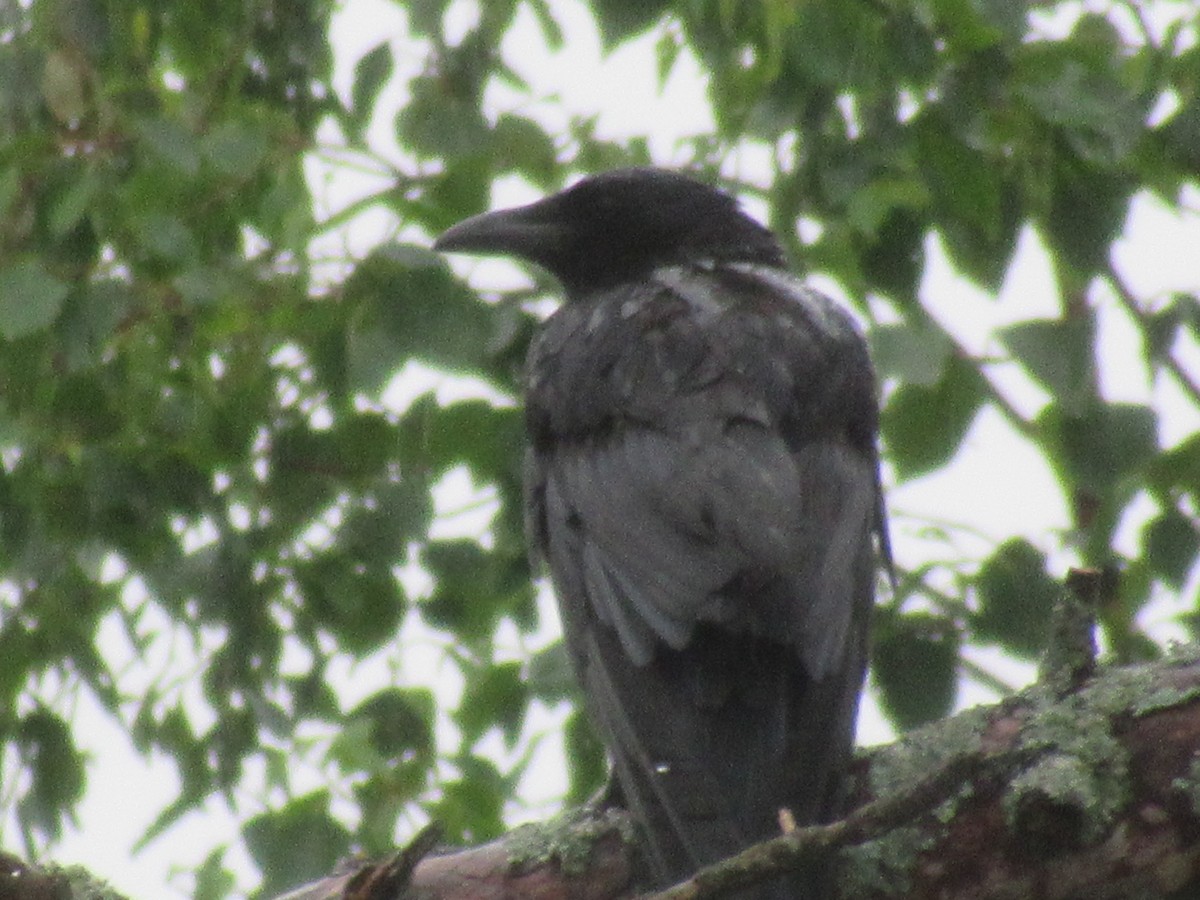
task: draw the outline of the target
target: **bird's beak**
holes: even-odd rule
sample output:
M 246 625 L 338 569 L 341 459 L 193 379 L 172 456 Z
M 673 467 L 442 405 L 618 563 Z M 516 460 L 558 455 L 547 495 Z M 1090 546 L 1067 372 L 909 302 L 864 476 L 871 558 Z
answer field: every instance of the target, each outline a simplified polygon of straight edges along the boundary
M 563 244 L 563 227 L 542 200 L 530 205 L 480 214 L 465 220 L 453 226 L 435 240 L 433 250 L 441 251 L 512 255 L 538 263 L 544 263 Z

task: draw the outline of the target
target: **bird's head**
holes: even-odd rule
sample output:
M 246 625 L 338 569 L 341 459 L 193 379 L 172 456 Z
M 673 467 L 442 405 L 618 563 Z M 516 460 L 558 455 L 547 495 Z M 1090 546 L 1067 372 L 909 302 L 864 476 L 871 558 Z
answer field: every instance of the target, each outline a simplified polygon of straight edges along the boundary
M 567 189 L 526 206 L 485 213 L 460 222 L 441 235 L 434 244 L 436 250 L 511 255 L 538 264 L 560 280 L 571 295 L 636 280 L 657 266 L 706 261 L 736 261 L 783 265 L 782 250 L 771 232 L 741 211 L 731 196 L 686 176 L 655 168 L 631 168 L 611 171 L 583 179 Z

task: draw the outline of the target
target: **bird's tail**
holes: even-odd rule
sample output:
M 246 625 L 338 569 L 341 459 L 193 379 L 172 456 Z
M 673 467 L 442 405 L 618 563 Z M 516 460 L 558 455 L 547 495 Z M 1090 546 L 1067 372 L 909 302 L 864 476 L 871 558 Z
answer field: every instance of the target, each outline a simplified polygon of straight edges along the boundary
M 792 646 L 706 626 L 698 629 L 687 647 L 678 651 L 662 650 L 647 667 L 630 666 L 603 631 L 594 632 L 586 673 L 593 714 L 609 734 L 617 779 L 626 804 L 644 826 L 650 866 L 659 886 L 674 883 L 759 841 L 778 835 L 780 810 L 785 808 L 798 826 L 823 821 L 837 814 L 842 775 L 850 757 L 854 719 L 863 668 L 861 653 L 850 653 L 840 669 L 819 684 L 809 680 Z M 826 895 L 826 872 L 811 870 L 756 886 L 736 895 L 740 900 L 822 900 Z

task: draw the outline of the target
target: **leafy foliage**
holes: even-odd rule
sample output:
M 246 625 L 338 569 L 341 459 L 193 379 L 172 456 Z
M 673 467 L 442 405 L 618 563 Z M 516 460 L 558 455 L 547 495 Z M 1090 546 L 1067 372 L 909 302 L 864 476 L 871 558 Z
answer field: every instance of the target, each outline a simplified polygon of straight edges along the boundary
M 600 139 L 593 119 L 562 111 L 553 129 L 537 114 L 505 39 L 527 11 L 550 48 L 564 48 L 564 32 L 548 0 L 488 0 L 466 26 L 450 26 L 449 0 L 406 3 L 407 33 L 365 51 L 344 91 L 334 81 L 330 0 L 200 4 L 178 0 L 41 0 L 0 7 L 0 726 L 2 782 L 28 849 L 60 835 L 85 789 L 87 766 L 68 709 L 92 702 L 128 731 L 138 751 L 174 760 L 182 790 L 145 836 L 153 840 L 212 797 L 226 797 L 246 823 L 243 838 L 271 891 L 323 869 L 348 848 L 382 849 L 426 814 L 440 819 L 452 838 L 479 840 L 496 834 L 539 740 L 529 712 L 573 698 L 558 648 L 545 647 L 521 527 L 519 369 L 544 283 L 476 295 L 413 239 L 488 207 L 492 185 L 517 178 L 549 191 L 573 173 L 651 160 L 644 135 L 622 143 Z M 1069 534 L 1004 542 L 987 555 L 910 561 L 881 612 L 873 681 L 898 728 L 944 715 L 954 701 L 961 649 L 975 640 L 1024 658 L 1036 653 L 1055 589 L 1048 557 L 1123 571 L 1103 625 L 1119 658 L 1156 653 L 1136 618 L 1152 596 L 1195 589 L 1200 538 L 1200 441 L 1164 442 L 1161 411 L 1105 396 L 1097 308 L 1114 305 L 1141 340 L 1145 370 L 1197 411 L 1200 379 L 1185 363 L 1200 336 L 1197 296 L 1140 297 L 1125 283 L 1111 253 L 1138 193 L 1181 210 L 1200 175 L 1200 54 L 1195 11 L 1161 25 L 1136 3 L 1081 14 L 1072 4 L 975 3 L 968 0 L 831 3 L 595 0 L 590 9 L 606 48 L 649 39 L 664 79 L 685 55 L 701 61 L 717 132 L 680 143 L 692 168 L 716 174 L 738 148 L 766 149 L 770 163 L 737 188 L 764 201 L 796 264 L 833 278 L 869 322 L 885 393 L 882 439 L 894 478 L 910 480 L 951 464 L 983 410 L 993 410 L 1042 455 L 1075 518 Z M 1010 324 L 994 335 L 1006 361 L 1045 393 L 1041 409 L 1023 414 L 985 358 L 922 306 L 921 283 L 934 235 L 955 267 L 989 293 L 1002 287 L 1022 230 L 1032 230 L 1051 254 L 1059 314 Z M 305 164 L 320 155 L 377 172 L 384 185 L 326 217 Z M 565 730 L 569 798 L 584 799 L 603 778 L 602 755 L 581 716 L 570 713 Z M 396 374 L 416 362 L 474 385 L 466 399 L 385 400 Z M 328 238 L 365 211 L 388 212 L 394 230 L 330 275 Z M 437 672 L 365 689 L 348 670 L 402 672 L 420 648 L 395 642 L 399 631 L 441 648 Z M 455 531 L 438 491 L 466 474 L 483 520 L 469 535 Z M 221 897 L 233 888 L 217 847 L 196 877 L 196 896 Z M 391 124 L 399 153 L 380 150 L 380 111 L 397 88 L 406 99 Z M 1120 535 L 1132 526 L 1141 536 L 1135 553 Z

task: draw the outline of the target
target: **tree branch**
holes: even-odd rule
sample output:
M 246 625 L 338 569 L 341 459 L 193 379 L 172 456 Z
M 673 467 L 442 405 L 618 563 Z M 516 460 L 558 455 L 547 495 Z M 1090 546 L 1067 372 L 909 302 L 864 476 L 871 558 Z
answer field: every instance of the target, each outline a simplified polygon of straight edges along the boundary
M 1045 681 L 994 706 L 973 709 L 914 732 L 857 761 L 855 811 L 828 826 L 802 828 L 750 848 L 646 900 L 701 900 L 729 895 L 732 891 L 836 853 L 839 898 L 938 898 L 942 900 L 997 900 L 1014 896 L 1052 899 L 1163 896 L 1200 883 L 1200 648 L 1190 646 L 1157 663 L 1110 669 L 1075 682 L 1080 667 L 1045 672 Z M 321 900 L 352 896 L 357 900 L 479 900 L 483 898 L 626 898 L 636 887 L 638 861 L 630 823 L 621 812 L 609 813 L 578 815 L 564 825 L 529 826 L 485 847 L 424 859 L 416 867 L 407 893 L 370 895 L 327 892 L 291 896 L 288 900 Z

